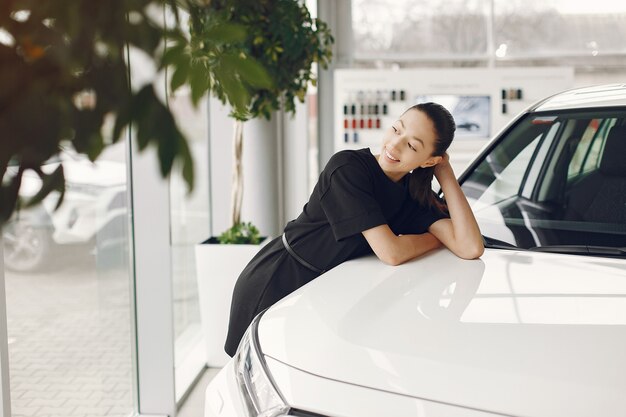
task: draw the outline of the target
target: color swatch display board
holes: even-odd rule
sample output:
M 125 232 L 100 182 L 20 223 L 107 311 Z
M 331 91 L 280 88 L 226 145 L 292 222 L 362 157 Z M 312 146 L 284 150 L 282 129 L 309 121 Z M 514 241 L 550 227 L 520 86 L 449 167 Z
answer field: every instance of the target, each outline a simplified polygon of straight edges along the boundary
M 408 107 L 420 102 L 434 101 L 441 104 L 451 112 L 457 124 L 456 139 L 450 151 L 456 153 L 457 159 L 462 164 L 470 160 L 483 145 L 521 111 L 544 97 L 574 87 L 574 73 L 572 68 L 564 67 L 544 68 L 510 68 L 422 69 L 382 70 L 370 69 L 341 69 L 335 71 L 334 115 L 335 133 L 334 141 L 336 150 L 370 147 L 374 153 L 378 153 L 384 132 Z

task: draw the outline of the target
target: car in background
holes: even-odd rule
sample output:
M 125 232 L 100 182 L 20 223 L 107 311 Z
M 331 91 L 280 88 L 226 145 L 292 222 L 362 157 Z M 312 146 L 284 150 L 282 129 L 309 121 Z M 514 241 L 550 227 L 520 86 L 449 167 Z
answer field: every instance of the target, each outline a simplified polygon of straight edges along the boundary
M 574 417 L 626 415 L 626 145 L 626 85 L 612 85 L 567 91 L 541 101 L 519 115 L 490 142 L 459 178 L 484 235 L 486 251 L 479 260 L 464 260 L 441 248 L 397 267 L 385 265 L 373 255 L 343 263 L 278 302 L 257 317 L 247 331 L 234 358 L 213 378 L 206 391 L 205 416 L 426 416 L 482 416 Z
M 466 130 L 471 132 L 476 131 L 480 129 L 480 125 L 478 123 L 468 120 L 459 120 L 461 121 L 457 121 L 457 129 Z
M 100 160 L 95 163 L 65 147 L 58 157 L 52 158 L 43 166 L 44 172 L 51 172 L 62 163 L 66 181 L 66 189 L 63 204 L 55 211 L 59 193 L 54 191 L 37 206 L 16 212 L 3 228 L 4 264 L 7 269 L 20 272 L 40 271 L 58 258 L 59 250 L 65 247 L 80 246 L 92 251 L 97 250 L 103 251 L 125 244 L 127 226 L 126 165 L 121 162 Z M 41 186 L 41 179 L 33 172 L 25 171 L 19 195 L 25 199 L 34 196 Z

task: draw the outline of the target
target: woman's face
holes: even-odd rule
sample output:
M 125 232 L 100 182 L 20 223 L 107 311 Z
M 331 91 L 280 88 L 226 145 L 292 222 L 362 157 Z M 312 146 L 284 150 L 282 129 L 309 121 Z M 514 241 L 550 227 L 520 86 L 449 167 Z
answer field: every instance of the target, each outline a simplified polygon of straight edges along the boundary
M 378 158 L 379 164 L 387 176 L 394 181 L 398 181 L 409 172 L 419 167 L 424 168 L 433 166 L 442 160 L 441 156 L 432 156 L 437 138 L 434 125 L 425 113 L 416 109 L 411 109 L 406 112 L 387 129 L 384 136 L 381 152 Z

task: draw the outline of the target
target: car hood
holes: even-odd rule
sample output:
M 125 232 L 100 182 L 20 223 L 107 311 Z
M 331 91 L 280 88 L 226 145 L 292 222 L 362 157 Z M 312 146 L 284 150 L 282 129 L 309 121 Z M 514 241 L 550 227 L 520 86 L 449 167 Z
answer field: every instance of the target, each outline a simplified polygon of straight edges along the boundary
M 481 259 L 468 261 L 459 258 L 442 248 L 398 267 L 387 266 L 372 256 L 347 262 L 331 270 L 282 300 L 266 312 L 259 325 L 259 340 L 264 354 L 293 367 L 321 377 L 438 402 L 509 415 L 550 416 L 626 415 L 626 404 L 622 400 L 626 385 L 626 266 L 625 260 L 518 251 L 487 249 Z

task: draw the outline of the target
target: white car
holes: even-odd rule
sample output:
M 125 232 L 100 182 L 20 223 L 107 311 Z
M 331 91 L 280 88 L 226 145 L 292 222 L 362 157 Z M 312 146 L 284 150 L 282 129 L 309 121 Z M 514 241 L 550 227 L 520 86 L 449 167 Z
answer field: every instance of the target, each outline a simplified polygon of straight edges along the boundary
M 55 261 L 58 256 L 57 249 L 67 245 L 88 245 L 102 251 L 125 243 L 127 231 L 126 165 L 121 162 L 100 160 L 95 163 L 69 149 L 64 149 L 58 156 L 48 161 L 41 169 L 50 174 L 62 162 L 66 181 L 66 189 L 63 204 L 55 210 L 59 195 L 56 191 L 47 196 L 38 206 L 15 213 L 3 229 L 4 263 L 7 268 L 14 271 L 25 272 L 41 270 L 50 266 L 50 262 Z M 33 172 L 25 171 L 20 190 L 20 197 L 27 198 L 34 196 L 41 186 L 41 179 Z
M 487 247 L 479 260 L 461 260 L 444 248 L 397 267 L 385 265 L 372 255 L 345 263 L 327 272 L 276 304 L 254 319 L 235 356 L 210 383 L 206 392 L 205 417 L 220 416 L 430 416 L 546 416 L 553 417 L 626 416 L 626 84 L 571 90 L 539 102 L 512 121 L 482 152 L 459 179 L 479 222 Z

